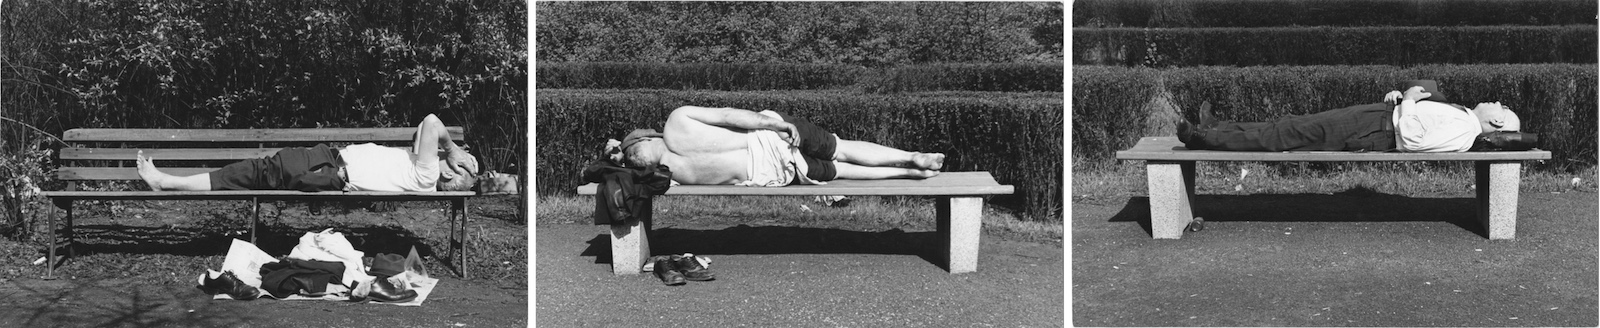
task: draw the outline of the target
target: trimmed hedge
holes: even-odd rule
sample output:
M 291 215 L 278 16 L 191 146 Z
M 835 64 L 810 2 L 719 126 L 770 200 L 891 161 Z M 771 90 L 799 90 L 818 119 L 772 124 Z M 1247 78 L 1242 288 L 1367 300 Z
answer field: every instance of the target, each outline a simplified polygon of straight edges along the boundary
M 1384 27 L 1327 27 L 1148 29 L 1116 28 L 1095 29 L 1079 28 L 1073 30 L 1073 56 L 1077 64 L 1165 67 L 1176 66 L 1340 65 L 1492 64 L 1503 63 L 1594 63 L 1597 53 L 1596 25 L 1566 26 Z
M 1197 121 L 1196 108 L 1209 101 L 1218 120 L 1263 121 L 1289 114 L 1306 114 L 1348 106 L 1380 102 L 1384 94 L 1397 88 L 1398 81 L 1410 79 L 1438 79 L 1440 87 L 1452 102 L 1469 106 L 1482 102 L 1500 102 L 1516 111 L 1522 119 L 1523 131 L 1541 134 L 1542 149 L 1553 151 L 1553 160 L 1532 164 L 1532 168 L 1571 170 L 1596 165 L 1597 81 L 1596 65 L 1542 64 L 1538 65 L 1440 65 L 1405 68 L 1382 66 L 1202 67 L 1166 69 L 1076 66 L 1073 73 L 1073 156 L 1077 164 L 1092 167 L 1115 164 L 1114 151 L 1128 148 L 1143 135 L 1173 135 L 1171 129 L 1150 129 L 1142 118 L 1161 114 L 1155 112 L 1177 110 L 1189 122 Z M 1157 99 L 1170 99 L 1172 106 L 1143 106 Z
M 1063 111 L 1060 93 L 1000 93 L 984 92 L 921 93 L 888 96 L 843 92 L 792 91 L 752 92 L 642 90 L 542 90 L 537 90 L 536 124 L 538 145 L 536 173 L 539 195 L 571 194 L 580 183 L 580 168 L 597 158 L 602 144 L 607 138 L 619 138 L 632 129 L 646 127 L 660 128 L 668 113 L 677 107 L 689 105 L 778 111 L 805 118 L 838 134 L 841 138 L 868 141 L 909 150 L 947 153 L 946 171 L 991 171 L 999 182 L 1017 186 L 1017 194 L 993 198 L 995 204 L 1021 208 L 1024 216 L 1037 220 L 1060 221 L 1062 216 L 1062 163 Z
M 803 90 L 848 89 L 882 93 L 936 91 L 1003 91 L 1007 92 L 1062 91 L 1064 68 L 1062 63 L 953 63 L 914 65 L 888 68 L 869 68 L 856 65 L 763 63 L 759 64 L 709 63 L 640 63 L 597 62 L 593 63 L 541 63 L 538 67 L 537 87 L 553 89 L 655 89 L 740 91 L 763 90 Z
M 1232 0 L 1078 0 L 1073 3 L 1072 13 L 1076 27 L 1267 27 L 1290 26 L 1437 26 L 1593 24 L 1597 6 L 1594 0 L 1311 0 L 1285 1 Z

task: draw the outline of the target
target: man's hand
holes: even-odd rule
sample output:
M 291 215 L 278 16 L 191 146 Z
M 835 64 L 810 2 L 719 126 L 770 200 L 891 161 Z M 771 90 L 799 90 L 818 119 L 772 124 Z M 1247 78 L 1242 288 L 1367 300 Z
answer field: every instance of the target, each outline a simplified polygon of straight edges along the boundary
M 1420 86 L 1415 86 L 1405 91 L 1404 96 L 1403 96 L 1405 100 L 1409 100 L 1416 101 L 1431 97 L 1431 93 L 1426 92 L 1424 88 Z
M 1401 91 L 1396 90 L 1390 92 L 1384 96 L 1384 102 L 1388 104 L 1394 105 L 1399 103 L 1403 96 Z
M 477 174 L 479 170 L 479 165 L 475 158 L 463 150 L 454 150 L 447 153 L 446 162 L 450 169 L 457 173 L 464 172 L 471 174 Z
M 785 140 L 789 142 L 792 148 L 798 148 L 801 144 L 800 134 L 796 126 L 791 123 L 783 122 L 782 125 L 782 129 L 778 132 L 786 132 L 779 135 L 785 135 Z

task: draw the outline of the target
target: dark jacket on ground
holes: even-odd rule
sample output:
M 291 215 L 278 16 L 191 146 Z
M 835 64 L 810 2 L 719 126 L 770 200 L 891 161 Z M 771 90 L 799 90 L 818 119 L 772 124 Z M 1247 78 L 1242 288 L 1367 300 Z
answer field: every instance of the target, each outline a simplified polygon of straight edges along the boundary
M 654 168 L 638 169 L 617 166 L 607 161 L 596 161 L 583 169 L 582 176 L 585 181 L 598 183 L 594 221 L 595 225 L 623 224 L 641 214 L 650 211 L 651 198 L 667 191 L 671 183 L 671 171 L 666 165 L 658 165 Z
M 326 292 L 326 286 L 332 281 L 337 281 L 342 275 L 345 268 L 342 262 L 337 262 L 297 260 L 285 258 L 280 261 L 264 264 L 260 271 L 262 278 L 261 289 L 279 299 L 304 291 L 310 294 L 322 294 Z

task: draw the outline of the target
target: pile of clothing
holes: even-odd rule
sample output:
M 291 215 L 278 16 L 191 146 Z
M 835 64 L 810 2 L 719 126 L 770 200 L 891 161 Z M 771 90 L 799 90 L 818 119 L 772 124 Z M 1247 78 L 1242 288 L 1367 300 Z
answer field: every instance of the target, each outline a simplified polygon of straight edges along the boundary
M 397 254 L 380 254 L 368 258 L 364 252 L 355 250 L 342 234 L 328 230 L 306 233 L 288 255 L 281 258 L 274 258 L 253 245 L 241 240 L 234 240 L 220 270 L 209 270 L 200 276 L 198 288 L 217 299 L 251 300 L 262 297 L 290 300 L 339 300 L 363 302 L 367 301 L 409 306 L 419 306 L 439 281 L 429 276 L 414 247 L 404 256 Z

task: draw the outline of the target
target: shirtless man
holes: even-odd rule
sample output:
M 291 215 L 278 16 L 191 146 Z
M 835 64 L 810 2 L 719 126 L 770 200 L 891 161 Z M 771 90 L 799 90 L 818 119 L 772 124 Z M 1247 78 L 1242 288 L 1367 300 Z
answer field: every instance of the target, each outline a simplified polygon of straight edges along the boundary
M 859 180 L 904 178 L 919 179 L 937 176 L 945 158 L 945 154 L 909 152 L 869 142 L 843 139 L 807 121 L 771 111 L 756 112 L 742 109 L 683 106 L 669 114 L 662 134 L 650 129 L 634 130 L 619 146 L 627 162 L 634 167 L 653 167 L 658 164 L 667 166 L 672 172 L 672 179 L 682 184 L 712 185 L 781 186 L 793 183 L 812 184 L 837 179 L 854 179 Z
M 352 145 L 337 149 L 325 146 L 284 148 L 270 157 L 248 160 L 227 165 L 216 171 L 188 176 L 174 176 L 158 171 L 151 158 L 143 156 L 141 151 L 137 156 L 137 172 L 153 190 L 203 191 L 208 190 L 392 191 L 401 192 L 432 191 L 466 191 L 474 189 L 478 181 L 478 164 L 476 158 L 451 141 L 449 132 L 439 118 L 430 114 L 419 124 L 411 149 L 386 147 L 371 143 Z

